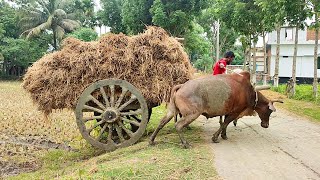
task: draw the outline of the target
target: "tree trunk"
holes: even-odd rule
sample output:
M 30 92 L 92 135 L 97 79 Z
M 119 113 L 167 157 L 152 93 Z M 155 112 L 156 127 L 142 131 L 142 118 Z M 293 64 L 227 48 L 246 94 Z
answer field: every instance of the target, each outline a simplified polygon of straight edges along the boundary
M 212 61 L 214 65 L 214 62 L 216 62 L 214 55 L 215 47 L 214 45 L 216 41 L 215 38 L 216 34 L 215 36 L 215 25 L 213 21 L 212 25 L 212 29 L 213 27 L 214 29 L 212 32 L 212 53 L 210 53 L 211 55 Z
M 3 60 L 2 73 L 4 75 L 6 75 L 6 67 L 5 69 L 6 65 L 6 60 Z
M 219 45 L 221 44 L 219 43 L 220 37 L 220 22 L 218 18 L 217 25 L 217 33 L 216 37 L 217 35 L 216 39 L 217 43 L 216 41 L 216 61 L 220 60 L 219 59 L 220 49 Z
M 248 49 L 246 49 L 248 48 L 244 49 L 244 57 L 245 55 L 244 59 L 245 57 L 243 64 L 243 70 L 246 71 L 247 69 L 246 63 L 248 62 Z
M 54 50 L 57 50 L 57 41 L 56 32 L 57 31 L 53 30 L 53 44 Z
M 276 28 L 277 32 L 277 41 L 276 52 L 275 67 L 274 82 L 274 86 L 277 87 L 278 87 L 279 83 L 279 66 L 280 50 L 280 35 L 281 27 L 279 24 Z
M 251 71 L 252 75 L 252 83 L 255 84 L 256 84 L 256 41 L 254 38 L 253 45 L 253 62 L 252 73 Z
M 299 25 L 296 25 L 295 39 L 294 50 L 293 58 L 292 71 L 292 78 L 293 86 L 291 90 L 291 92 L 289 92 L 289 97 L 293 97 L 295 94 L 296 78 L 296 67 L 297 53 L 298 47 L 297 49 L 298 43 L 298 37 Z
M 248 53 L 248 70 L 251 75 L 251 70 L 252 72 L 251 67 L 251 37 L 249 38 Z
M 264 66 L 263 81 L 263 85 L 266 85 L 267 83 L 267 63 L 266 48 L 266 33 L 263 33 L 263 43 L 264 59 Z
M 318 88 L 318 81 L 317 72 L 318 68 L 317 70 L 318 62 L 317 63 L 318 59 L 318 44 L 319 34 L 319 30 L 317 26 L 315 29 L 315 39 L 314 56 L 314 73 L 313 90 L 313 95 L 315 99 L 316 100 L 317 100 L 318 92 L 317 94 Z M 318 24 L 319 23 L 318 19 L 318 15 L 319 14 L 315 13 L 315 24 Z

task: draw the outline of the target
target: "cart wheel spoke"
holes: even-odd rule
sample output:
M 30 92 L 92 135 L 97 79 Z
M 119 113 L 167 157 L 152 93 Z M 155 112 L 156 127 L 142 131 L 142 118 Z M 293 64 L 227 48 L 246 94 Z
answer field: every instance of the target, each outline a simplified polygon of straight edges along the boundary
M 128 101 L 119 107 L 119 111 L 121 111 L 130 104 L 138 98 L 134 95 L 131 95 L 131 98 L 128 100 L 130 101 Z
M 106 108 L 103 104 L 94 97 L 91 95 L 90 95 L 87 97 L 91 100 L 103 110 L 107 109 Z
M 115 144 L 113 140 L 112 139 L 112 135 L 113 129 L 111 124 L 108 124 L 109 132 L 108 131 L 107 143 Z
M 100 109 L 90 106 L 86 105 L 85 106 L 84 104 L 83 109 L 91 110 L 95 112 L 101 113 L 101 115 L 104 111 Z
M 115 127 L 120 140 L 120 142 L 126 141 L 125 140 L 125 138 L 123 136 L 122 131 L 118 124 L 114 124 Z
M 126 118 L 122 117 L 121 119 L 126 122 L 127 122 L 136 126 L 140 126 L 140 123 L 136 121 L 130 120 Z
M 106 122 L 103 121 L 101 121 L 97 123 L 92 127 L 87 130 L 89 134 L 90 134 L 92 130 L 96 128 L 102 124 Z
M 128 90 L 126 88 L 122 88 L 122 92 L 118 100 L 117 101 L 117 102 L 115 106 L 117 109 L 119 107 L 124 97 Z
M 98 141 L 100 141 L 102 135 L 105 131 L 107 127 L 107 124 L 105 124 L 101 130 L 97 138 L 95 139 Z
M 106 107 L 110 107 L 110 104 L 106 95 L 106 93 L 103 87 L 100 87 L 100 92 L 102 95 L 106 105 Z
M 133 132 L 125 127 L 122 122 L 119 121 L 118 123 L 121 128 L 125 131 L 130 138 L 133 136 Z
M 114 88 L 115 90 L 114 85 L 110 85 L 110 89 L 111 93 L 110 98 L 111 107 L 114 107 L 115 94 L 114 90 Z
M 122 112 L 120 113 L 122 117 L 123 116 L 137 115 L 141 115 L 142 114 L 142 110 L 140 109 L 139 109 L 135 111 L 126 112 Z
M 100 120 L 101 118 L 101 116 L 93 116 L 91 117 L 85 117 L 83 118 L 83 122 L 85 122 L 93 120 Z

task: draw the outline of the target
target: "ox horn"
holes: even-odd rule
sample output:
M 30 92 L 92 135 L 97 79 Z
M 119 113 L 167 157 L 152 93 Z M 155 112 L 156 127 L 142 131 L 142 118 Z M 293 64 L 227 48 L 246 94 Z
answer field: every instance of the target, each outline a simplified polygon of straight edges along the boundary
M 271 87 L 267 85 L 262 85 L 264 86 L 256 86 L 255 89 L 257 91 L 262 90 L 266 90 L 271 88 Z
M 276 102 L 283 103 L 283 101 L 278 99 L 274 100 L 271 100 L 272 103 Z

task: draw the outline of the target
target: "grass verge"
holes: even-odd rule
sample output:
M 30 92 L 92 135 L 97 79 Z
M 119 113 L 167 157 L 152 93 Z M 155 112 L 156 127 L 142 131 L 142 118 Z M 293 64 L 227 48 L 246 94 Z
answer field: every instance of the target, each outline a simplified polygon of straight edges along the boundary
M 289 111 L 298 115 L 304 116 L 311 120 L 316 122 L 320 122 L 320 107 L 319 100 L 314 100 L 314 98 L 312 98 L 312 86 L 310 85 L 298 85 L 295 97 L 292 99 L 287 98 L 285 94 L 284 96 L 285 90 L 285 85 L 281 85 L 277 88 L 273 88 L 272 90 L 274 91 L 264 91 L 265 95 L 272 99 L 283 99 L 284 103 L 282 104 L 277 104 L 278 107 L 283 108 Z
M 79 151 L 53 150 L 49 150 L 33 148 L 12 144 L 9 146 L 3 146 L 3 150 L 1 153 L 0 161 L 11 162 L 16 161 L 12 158 L 14 152 L 16 159 L 23 161 L 22 165 L 29 161 L 32 154 L 32 163 L 37 164 L 40 168 L 35 171 L 26 173 L 22 173 L 16 176 L 10 176 L 5 178 L 12 179 L 52 179 L 56 178 L 61 179 L 216 179 L 217 175 L 214 168 L 212 151 L 204 139 L 204 135 L 200 126 L 195 123 L 190 126 L 193 129 L 184 131 L 186 139 L 192 144 L 192 149 L 183 149 L 172 122 L 171 122 L 158 134 L 155 146 L 149 146 L 148 141 L 151 134 L 157 126 L 160 119 L 165 113 L 165 106 L 159 106 L 153 110 L 152 116 L 144 135 L 139 142 L 132 146 L 107 153 L 94 149 L 87 143 L 81 137 L 76 126 L 74 114 L 68 111 L 55 112 L 50 117 L 49 122 L 46 122 L 20 86 L 20 82 L 0 81 L 0 108 L 4 110 L 0 112 L 0 132 L 4 137 L 0 136 L 0 141 L 2 138 L 17 137 L 40 137 L 51 141 L 70 145 Z

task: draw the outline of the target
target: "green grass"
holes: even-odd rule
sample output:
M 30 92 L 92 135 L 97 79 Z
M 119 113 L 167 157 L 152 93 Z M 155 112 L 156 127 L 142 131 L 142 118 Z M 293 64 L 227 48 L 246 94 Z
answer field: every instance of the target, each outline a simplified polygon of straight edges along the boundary
M 284 104 L 281 104 L 280 106 L 290 111 L 299 115 L 302 115 L 307 117 L 314 121 L 320 122 L 320 90 L 318 86 L 318 93 L 319 95 L 316 100 L 313 96 L 312 85 L 297 85 L 296 88 L 296 94 L 290 99 L 286 99 Z M 284 85 L 279 85 L 279 87 L 273 87 L 272 90 L 278 92 L 282 94 L 285 94 L 286 90 L 286 86 Z
M 42 167 L 37 171 L 29 173 L 24 173 L 14 177 L 10 177 L 10 179 L 51 179 L 55 178 L 64 179 L 216 179 L 217 175 L 213 165 L 213 156 L 210 147 L 203 139 L 204 135 L 200 127 L 196 124 L 191 126 L 192 129 L 184 132 L 187 139 L 192 145 L 192 149 L 183 149 L 172 122 L 162 129 L 156 139 L 157 144 L 154 146 L 148 146 L 149 137 L 158 124 L 160 119 L 165 114 L 165 106 L 160 106 L 153 109 L 153 113 L 144 137 L 136 144 L 130 147 L 119 149 L 113 152 L 105 153 L 94 149 L 88 144 L 81 148 L 79 152 L 70 152 L 59 150 L 50 151 L 41 157 Z
M 318 97 L 316 98 L 313 97 L 313 89 L 312 85 L 302 84 L 296 86 L 296 92 L 292 99 L 305 101 L 312 102 L 316 103 L 316 104 L 320 105 L 320 86 L 318 86 Z M 283 85 L 279 85 L 279 87 L 272 87 L 272 91 L 273 90 L 282 94 L 285 94 L 286 92 L 286 85 L 282 84 Z

